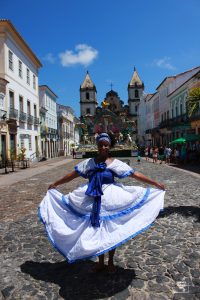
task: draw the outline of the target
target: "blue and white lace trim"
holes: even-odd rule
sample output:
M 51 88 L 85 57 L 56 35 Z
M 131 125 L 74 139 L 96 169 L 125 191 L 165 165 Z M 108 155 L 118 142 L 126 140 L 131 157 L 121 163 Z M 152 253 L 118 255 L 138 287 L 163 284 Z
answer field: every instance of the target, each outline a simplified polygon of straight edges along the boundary
M 74 260 L 70 260 L 59 248 L 53 240 L 48 231 L 48 229 L 46 223 L 43 219 L 40 212 L 40 207 L 38 207 L 38 216 L 41 222 L 44 224 L 46 231 L 47 236 L 50 242 L 57 251 L 66 259 L 67 259 L 68 263 L 73 263 L 78 260 L 89 259 L 97 257 L 101 255 L 114 249 L 130 240 L 132 238 L 143 232 L 152 226 L 154 222 L 151 223 L 125 239 L 111 247 L 101 252 L 94 255 L 84 257 L 80 257 Z M 159 211 L 164 211 L 163 209 Z
M 150 193 L 150 188 L 147 188 L 145 193 L 141 200 L 136 204 L 131 207 L 130 207 L 119 212 L 115 213 L 111 215 L 100 215 L 100 220 L 110 220 L 118 218 L 133 212 L 133 211 L 142 207 L 147 200 Z M 66 198 L 63 194 L 62 199 L 62 201 L 69 210 L 78 217 L 85 219 L 90 219 L 91 214 L 84 214 L 77 211 L 69 202 L 68 198 Z

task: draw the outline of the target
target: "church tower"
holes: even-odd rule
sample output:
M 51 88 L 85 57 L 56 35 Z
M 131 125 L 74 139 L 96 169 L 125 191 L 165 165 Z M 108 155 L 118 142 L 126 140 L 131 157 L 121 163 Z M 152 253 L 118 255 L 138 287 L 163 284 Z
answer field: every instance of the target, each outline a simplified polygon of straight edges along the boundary
M 94 116 L 96 113 L 96 109 L 98 104 L 97 101 L 97 92 L 96 87 L 92 81 L 90 77 L 88 70 L 85 78 L 81 86 L 80 87 L 80 112 L 81 116 L 84 116 L 89 115 Z
M 140 104 L 140 99 L 144 90 L 144 84 L 141 80 L 139 76 L 135 67 L 134 68 L 134 72 L 130 82 L 129 81 L 128 88 L 128 98 L 129 112 L 131 116 L 132 116 L 134 120 L 137 120 L 139 104 Z

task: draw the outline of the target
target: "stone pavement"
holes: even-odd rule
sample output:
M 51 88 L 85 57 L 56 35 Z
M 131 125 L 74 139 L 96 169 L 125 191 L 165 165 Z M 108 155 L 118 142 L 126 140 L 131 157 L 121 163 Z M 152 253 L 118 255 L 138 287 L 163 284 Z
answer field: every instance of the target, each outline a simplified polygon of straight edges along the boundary
M 115 259 L 117 270 L 116 274 L 110 275 L 106 272 L 98 274 L 90 274 L 89 269 L 96 263 L 91 260 L 68 264 L 61 255 L 52 248 L 45 235 L 43 225 L 38 221 L 37 212 L 37 207 L 46 192 L 48 185 L 73 169 L 78 160 L 69 161 L 44 172 L 7 186 L 0 188 L 0 264 L 0 299 L 15 299 L 19 300 L 34 299 L 67 299 L 71 300 L 94 299 L 126 299 L 130 300 L 187 299 L 200 299 L 200 209 L 199 200 L 200 192 L 199 177 L 172 167 L 143 161 L 139 165 L 133 157 L 130 164 L 148 176 L 166 184 L 165 211 L 157 219 L 150 229 L 132 239 L 125 244 L 117 248 Z M 66 194 L 85 180 L 80 177 L 58 189 Z M 126 184 L 135 184 L 144 185 L 130 178 L 120 180 Z

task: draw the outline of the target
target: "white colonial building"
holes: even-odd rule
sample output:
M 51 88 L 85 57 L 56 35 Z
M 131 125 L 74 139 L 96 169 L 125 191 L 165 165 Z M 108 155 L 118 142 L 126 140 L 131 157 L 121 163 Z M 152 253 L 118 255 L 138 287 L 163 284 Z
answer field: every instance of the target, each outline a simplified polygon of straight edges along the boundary
M 61 155 L 67 156 L 71 154 L 72 148 L 79 144 L 79 133 L 77 127 L 76 129 L 76 124 L 80 121 L 75 117 L 73 109 L 71 107 L 59 104 L 57 104 L 58 127 L 58 128 L 58 132 L 59 140 L 58 152 L 60 156 Z
M 53 158 L 57 156 L 58 156 L 58 144 L 57 123 L 57 117 L 56 102 L 58 97 L 57 96 L 47 85 L 40 85 L 39 88 L 40 111 L 41 123 L 41 154 L 47 158 Z
M 1 158 L 9 158 L 10 154 L 19 154 L 21 148 L 26 148 L 26 157 L 34 156 L 34 153 L 39 152 L 39 140 L 40 136 L 39 123 L 39 107 L 38 84 L 38 71 L 42 64 L 9 20 L 0 20 L 0 92 L 1 96 L 0 105 L 0 146 Z

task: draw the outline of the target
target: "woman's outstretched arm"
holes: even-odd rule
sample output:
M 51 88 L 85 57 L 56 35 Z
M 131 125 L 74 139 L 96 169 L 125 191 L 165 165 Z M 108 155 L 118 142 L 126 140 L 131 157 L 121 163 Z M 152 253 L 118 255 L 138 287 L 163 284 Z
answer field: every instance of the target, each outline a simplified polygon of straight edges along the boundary
M 68 182 L 80 176 L 77 172 L 73 171 L 62 178 L 51 184 L 48 188 L 48 189 L 52 189 L 57 187 L 57 186 Z
M 160 189 L 165 190 L 165 188 L 164 184 L 160 183 L 157 182 L 147 177 L 141 173 L 137 172 L 135 172 L 130 176 L 136 179 L 144 182 L 155 186 Z

